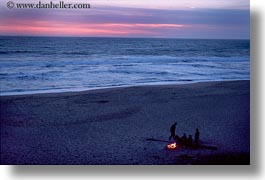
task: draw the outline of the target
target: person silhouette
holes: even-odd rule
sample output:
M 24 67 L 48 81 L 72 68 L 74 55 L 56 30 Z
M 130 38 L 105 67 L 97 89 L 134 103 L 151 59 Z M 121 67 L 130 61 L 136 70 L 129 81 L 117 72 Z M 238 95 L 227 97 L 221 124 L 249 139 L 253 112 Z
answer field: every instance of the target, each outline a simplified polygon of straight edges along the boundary
M 199 139 L 200 133 L 198 129 L 199 128 L 196 128 L 195 137 L 195 141 L 194 141 L 196 146 L 197 145 L 199 144 Z
M 175 141 L 176 137 L 176 134 L 175 133 L 177 122 L 176 122 L 171 126 L 170 131 L 171 135 L 170 135 L 169 139 L 170 141 L 172 137 Z
M 192 146 L 193 140 L 192 139 L 192 135 L 189 135 L 188 139 L 187 140 L 187 146 Z
M 187 145 L 187 137 L 185 132 L 181 138 L 181 144 L 183 145 Z

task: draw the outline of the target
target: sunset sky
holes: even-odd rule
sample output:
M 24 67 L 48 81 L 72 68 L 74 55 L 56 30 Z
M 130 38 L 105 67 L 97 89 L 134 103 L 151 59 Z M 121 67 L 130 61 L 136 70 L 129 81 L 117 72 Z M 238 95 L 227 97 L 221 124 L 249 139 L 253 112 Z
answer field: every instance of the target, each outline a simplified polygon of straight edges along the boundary
M 0 5 L 0 35 L 61 36 L 115 37 L 141 37 L 174 38 L 189 38 L 250 39 L 250 23 L 249 0 L 89 0 L 64 0 L 65 3 L 90 3 L 91 9 L 9 9 L 5 6 L 8 0 L 1 0 Z M 32 3 L 40 1 L 36 0 L 13 0 L 14 3 L 25 2 Z M 41 0 L 42 3 L 50 2 L 50 0 Z M 57 0 L 53 2 L 58 2 L 61 0 Z

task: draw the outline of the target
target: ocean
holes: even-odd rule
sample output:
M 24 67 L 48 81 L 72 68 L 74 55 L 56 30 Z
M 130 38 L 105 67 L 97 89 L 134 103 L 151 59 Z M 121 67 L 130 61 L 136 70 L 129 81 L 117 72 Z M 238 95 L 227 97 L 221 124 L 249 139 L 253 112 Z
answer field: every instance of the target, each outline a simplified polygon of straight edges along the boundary
M 0 36 L 0 96 L 8 95 L 42 93 L 51 92 L 67 92 L 110 87 L 146 85 L 153 84 L 180 84 L 196 82 L 232 80 L 246 80 L 250 79 L 250 40 L 212 40 L 190 39 L 172 39 L 138 38 L 114 38 L 58 37 L 8 37 Z

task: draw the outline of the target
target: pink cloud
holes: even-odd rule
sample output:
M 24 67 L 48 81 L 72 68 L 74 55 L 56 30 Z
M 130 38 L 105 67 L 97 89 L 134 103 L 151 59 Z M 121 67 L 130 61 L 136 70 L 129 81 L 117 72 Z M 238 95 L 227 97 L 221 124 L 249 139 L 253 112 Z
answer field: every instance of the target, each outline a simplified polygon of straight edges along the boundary
M 132 24 L 126 23 L 100 23 L 102 24 L 94 23 L 69 23 L 58 21 L 26 21 L 28 20 L 22 21 L 18 21 L 14 20 L 11 22 L 0 25 L 0 33 L 8 32 L 9 34 L 22 35 L 49 35 L 56 36 L 60 35 L 62 36 L 66 35 L 77 36 L 114 36 L 137 35 L 158 35 L 158 29 L 168 28 L 173 29 L 179 29 L 185 26 L 181 24 L 152 24 L 130 23 Z

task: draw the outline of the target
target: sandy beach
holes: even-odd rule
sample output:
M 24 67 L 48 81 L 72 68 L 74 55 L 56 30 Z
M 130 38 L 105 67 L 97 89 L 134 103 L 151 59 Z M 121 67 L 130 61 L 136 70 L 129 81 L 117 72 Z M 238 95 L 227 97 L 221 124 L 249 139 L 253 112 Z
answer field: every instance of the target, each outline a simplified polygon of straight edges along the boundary
M 11 96 L 1 96 L 1 164 L 155 164 L 249 164 L 250 160 L 250 81 L 240 81 L 206 82 L 181 85 L 159 85 L 113 88 L 80 92 L 40 94 Z M 217 147 L 217 150 L 198 148 L 200 149 L 180 148 L 173 150 L 165 150 L 166 142 L 146 141 L 147 137 L 167 141 L 170 135 L 169 128 L 174 122 L 178 123 L 176 129 L 178 135 L 185 133 L 194 137 L 195 129 L 199 127 L 201 143 Z

